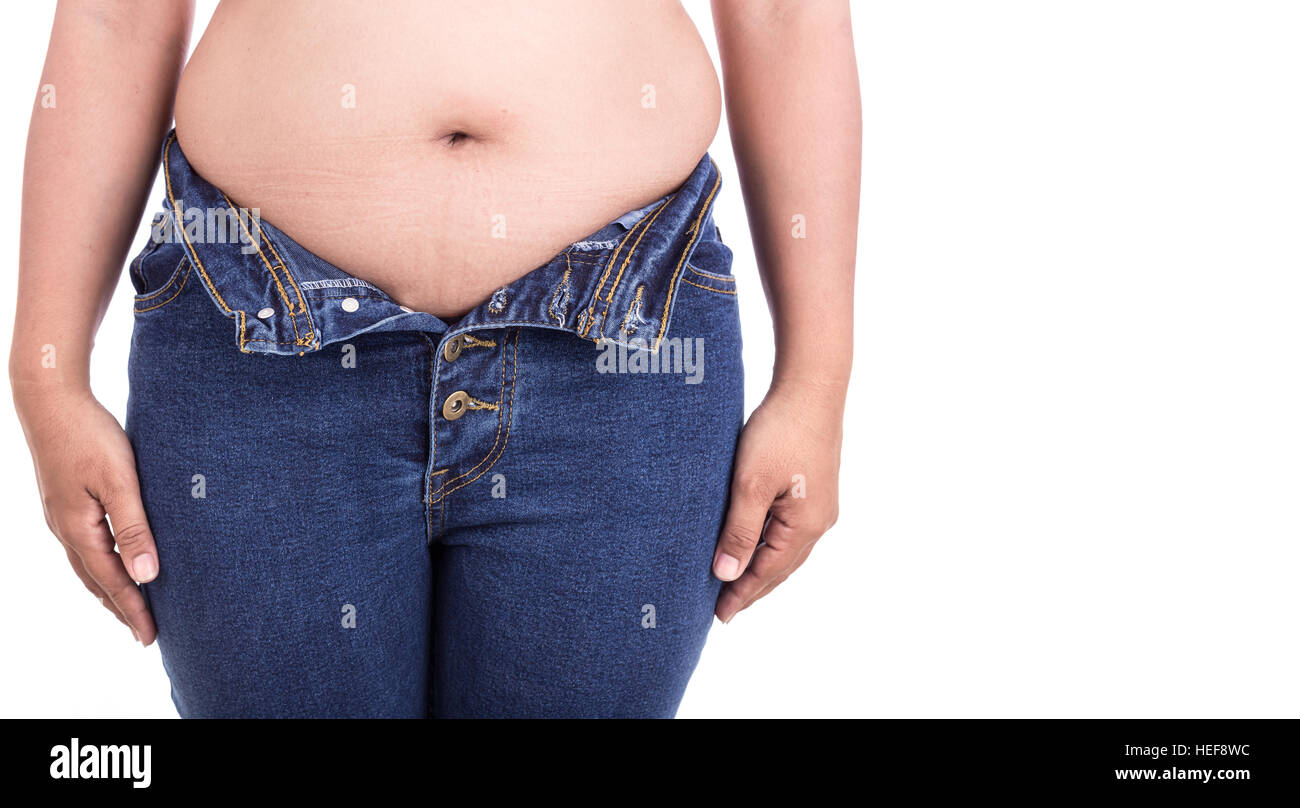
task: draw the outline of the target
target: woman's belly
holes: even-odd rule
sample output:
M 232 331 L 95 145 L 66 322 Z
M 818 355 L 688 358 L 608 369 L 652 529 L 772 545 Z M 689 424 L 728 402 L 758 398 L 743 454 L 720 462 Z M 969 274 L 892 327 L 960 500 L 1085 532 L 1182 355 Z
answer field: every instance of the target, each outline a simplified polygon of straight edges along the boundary
M 716 134 L 721 96 L 712 63 L 697 31 L 676 0 L 507 2 L 416 0 L 375 2 L 286 0 L 274 3 L 223 0 L 182 76 L 176 107 L 177 136 L 186 156 L 202 176 L 323 259 L 388 291 L 399 303 L 443 317 L 458 316 L 576 241 L 617 217 L 674 190 L 689 175 Z

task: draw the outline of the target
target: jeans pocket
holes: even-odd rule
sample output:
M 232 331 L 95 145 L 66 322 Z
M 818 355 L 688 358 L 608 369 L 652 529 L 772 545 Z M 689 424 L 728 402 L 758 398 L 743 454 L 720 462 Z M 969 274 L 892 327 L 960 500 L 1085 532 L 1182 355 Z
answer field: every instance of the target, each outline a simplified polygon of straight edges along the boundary
M 146 280 L 135 286 L 140 293 L 134 296 L 134 310 L 137 315 L 157 310 L 177 299 L 190 280 L 192 266 L 188 256 L 182 255 L 167 279 L 155 288 L 147 281 L 147 276 L 143 276 Z M 133 282 L 135 275 L 133 271 Z
M 700 242 L 695 248 L 686 264 L 682 282 L 711 292 L 734 296 L 736 292 L 735 280 L 731 273 L 734 255 L 731 249 L 717 237 Z

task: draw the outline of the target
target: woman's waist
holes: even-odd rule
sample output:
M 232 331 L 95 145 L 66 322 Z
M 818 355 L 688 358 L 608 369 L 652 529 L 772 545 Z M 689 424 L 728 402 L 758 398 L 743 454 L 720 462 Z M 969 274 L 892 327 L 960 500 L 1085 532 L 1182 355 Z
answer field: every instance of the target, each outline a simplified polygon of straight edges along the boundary
M 629 210 L 508 279 L 476 287 L 447 272 L 412 277 L 433 277 L 436 282 L 403 286 L 406 273 L 391 273 L 395 281 L 371 280 L 384 274 L 382 265 L 372 273 L 332 261 L 270 221 L 256 208 L 246 208 L 194 171 L 172 133 L 163 149 L 165 208 L 154 220 L 153 236 L 132 264 L 138 292 L 153 296 L 169 276 L 192 266 L 200 284 L 223 314 L 236 320 L 241 351 L 308 352 L 362 331 L 417 327 L 406 320 L 443 317 L 469 329 L 482 322 L 538 325 L 570 331 L 597 342 L 649 338 L 653 345 L 666 336 L 675 290 L 696 248 L 725 252 L 709 214 L 720 184 L 716 165 L 706 154 L 675 189 L 640 208 Z M 376 255 L 394 254 L 384 229 L 357 228 L 353 239 Z M 430 319 L 429 331 L 447 330 L 441 320 Z M 459 293 L 469 303 L 448 305 Z
M 611 156 L 607 164 L 587 154 L 515 155 L 487 150 L 466 160 L 403 155 L 397 146 L 384 155 L 365 153 L 308 167 L 273 161 L 236 161 L 232 172 L 217 172 L 219 181 L 200 171 L 238 207 L 248 209 L 324 260 L 384 289 L 402 304 L 440 316 L 455 316 L 476 305 L 496 289 L 538 267 L 572 244 L 631 210 L 635 210 L 677 190 L 697 166 L 704 152 L 666 155 L 661 165 L 647 166 Z M 183 130 L 177 134 L 188 158 L 192 150 Z

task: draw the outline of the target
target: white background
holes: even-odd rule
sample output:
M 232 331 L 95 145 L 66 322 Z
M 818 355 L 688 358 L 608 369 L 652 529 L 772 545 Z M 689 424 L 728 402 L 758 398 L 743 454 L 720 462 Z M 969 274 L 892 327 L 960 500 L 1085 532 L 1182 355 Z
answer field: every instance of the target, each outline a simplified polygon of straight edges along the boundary
M 857 296 L 856 361 L 846 426 L 840 522 L 788 583 L 727 626 L 717 625 L 680 711 L 684 716 L 1298 716 L 1300 711 L 1296 616 L 1300 473 L 1300 385 L 1296 363 L 1300 269 L 1300 6 L 1291 2 L 854 0 L 865 117 L 864 182 Z M 6 615 L 0 635 L 0 716 L 174 716 L 156 647 L 145 651 L 84 591 L 43 522 L 22 432 L 7 407 L 0 415 L 5 539 L 0 584 Z M 5 5 L 0 50 L 10 101 L 0 115 L 0 241 L 8 246 L 0 328 L 12 327 L 24 140 L 54 3 Z M 726 128 L 711 150 L 725 175 L 716 218 L 735 252 L 745 331 L 749 407 L 761 400 L 771 362 L 770 327 L 750 247 Z M 101 400 L 121 418 L 131 316 L 125 277 L 98 340 L 92 381 Z M 706 2 L 686 3 L 716 55 Z M 195 43 L 215 4 L 200 1 Z

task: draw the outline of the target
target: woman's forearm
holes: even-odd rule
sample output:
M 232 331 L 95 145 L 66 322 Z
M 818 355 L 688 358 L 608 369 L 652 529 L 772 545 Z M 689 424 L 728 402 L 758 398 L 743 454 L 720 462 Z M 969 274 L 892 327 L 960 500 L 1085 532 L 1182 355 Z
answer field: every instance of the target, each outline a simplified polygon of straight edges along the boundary
M 17 310 L 10 360 L 10 374 L 16 399 L 49 391 L 89 389 L 89 353 L 96 330 L 111 297 L 157 170 L 158 148 L 170 122 L 176 86 L 187 49 L 193 13 L 192 0 L 165 2 L 97 2 L 93 0 L 60 0 L 31 121 L 24 168 Z
M 776 344 L 775 386 L 798 383 L 844 392 L 852 360 L 852 310 L 861 166 L 861 105 L 848 5 L 844 0 L 781 2 L 775 0 L 713 0 L 722 63 L 728 119 L 759 268 L 773 315 Z

